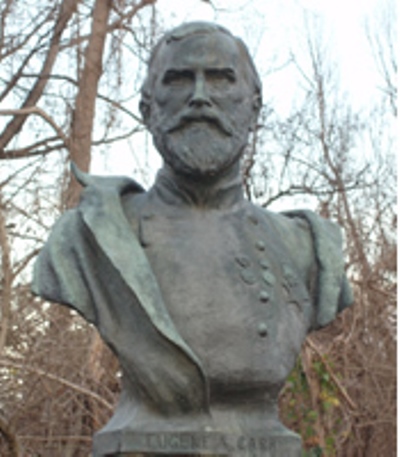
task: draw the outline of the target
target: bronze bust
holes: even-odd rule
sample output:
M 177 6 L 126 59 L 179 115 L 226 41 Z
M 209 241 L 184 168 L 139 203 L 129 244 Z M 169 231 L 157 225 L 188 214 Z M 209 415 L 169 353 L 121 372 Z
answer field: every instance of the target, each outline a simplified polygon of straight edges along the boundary
M 67 211 L 56 225 L 36 264 L 33 291 L 44 298 L 72 307 L 97 327 L 102 337 L 119 359 L 123 376 L 123 389 L 118 406 L 111 420 L 94 438 L 94 456 L 134 455 L 141 453 L 168 455 L 299 456 L 301 452 L 300 438 L 281 424 L 277 411 L 278 394 L 294 364 L 307 333 L 330 323 L 340 311 L 351 304 L 351 292 L 344 274 L 340 230 L 336 225 L 309 211 L 294 211 L 282 214 L 272 213 L 244 200 L 241 187 L 240 160 L 261 106 L 261 82 L 244 43 L 219 25 L 198 22 L 185 24 L 167 33 L 156 46 L 151 56 L 140 107 L 145 122 L 165 163 L 149 192 L 129 178 L 90 176 L 74 168 L 76 177 L 85 188 L 78 208 Z

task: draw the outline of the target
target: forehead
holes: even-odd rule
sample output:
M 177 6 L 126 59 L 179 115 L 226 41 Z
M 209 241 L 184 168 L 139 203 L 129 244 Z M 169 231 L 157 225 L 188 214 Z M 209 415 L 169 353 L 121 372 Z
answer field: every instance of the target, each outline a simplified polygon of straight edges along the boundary
M 162 72 L 168 68 L 224 68 L 243 69 L 244 65 L 239 47 L 235 40 L 230 36 L 220 32 L 215 32 L 204 34 L 195 34 L 178 40 L 163 44 L 157 59 L 158 66 L 158 70 Z

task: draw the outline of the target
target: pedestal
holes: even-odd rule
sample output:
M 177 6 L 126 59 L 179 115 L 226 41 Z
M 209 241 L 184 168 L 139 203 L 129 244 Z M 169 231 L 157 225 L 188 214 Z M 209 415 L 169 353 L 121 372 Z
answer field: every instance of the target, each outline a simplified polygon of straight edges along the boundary
M 176 433 L 134 433 L 114 435 L 109 434 L 100 436 L 95 440 L 93 457 L 205 457 L 301 457 L 301 440 L 299 436 L 293 433 L 280 435 L 267 434 L 261 435 L 247 435 L 229 434 L 212 432 Z

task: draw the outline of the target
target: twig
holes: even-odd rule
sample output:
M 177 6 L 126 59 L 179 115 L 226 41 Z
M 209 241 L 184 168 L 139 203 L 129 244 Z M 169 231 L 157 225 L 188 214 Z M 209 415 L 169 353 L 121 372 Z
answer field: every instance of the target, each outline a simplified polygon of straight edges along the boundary
M 0 360 L 0 364 L 4 366 L 21 370 L 21 371 L 26 370 L 37 374 L 53 381 L 55 381 L 70 388 L 74 390 L 90 397 L 96 400 L 111 411 L 113 410 L 113 406 L 96 393 L 89 390 L 72 382 L 58 376 L 47 372 L 39 368 L 20 364 L 4 360 Z
M 19 449 L 20 449 L 16 434 L 13 431 L 9 425 L 6 421 L 6 420 L 1 417 L 0 418 L 0 435 L 4 436 L 9 445 L 8 447 L 10 452 L 9 456 L 12 457 L 19 457 L 20 455 Z
M 33 107 L 29 107 L 18 109 L 6 109 L 0 110 L 0 115 L 24 116 L 32 114 L 38 115 L 51 125 L 61 139 L 64 143 L 67 148 L 68 146 L 68 139 L 62 130 L 57 124 L 45 111 L 40 108 L 36 106 L 31 106 Z M 0 150 L 0 157 L 2 154 Z
M 355 411 L 358 409 L 356 404 L 353 401 L 348 394 L 346 390 L 330 367 L 317 347 L 311 339 L 307 337 L 305 344 L 309 346 L 318 356 L 324 365 L 332 380 L 342 396 L 351 408 Z

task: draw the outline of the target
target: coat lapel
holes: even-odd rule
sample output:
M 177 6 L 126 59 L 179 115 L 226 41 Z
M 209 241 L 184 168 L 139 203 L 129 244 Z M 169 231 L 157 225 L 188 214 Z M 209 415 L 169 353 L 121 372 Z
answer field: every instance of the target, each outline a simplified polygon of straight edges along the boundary
M 144 190 L 132 180 L 125 178 L 112 178 L 91 176 L 82 172 L 75 167 L 73 171 L 79 182 L 85 187 L 79 207 L 83 220 L 104 252 L 129 288 L 134 291 L 141 306 L 153 324 L 161 334 L 186 354 L 205 375 L 200 361 L 178 332 L 167 310 L 157 281 L 147 258 L 126 217 L 121 204 L 121 194 L 130 191 L 140 192 Z

